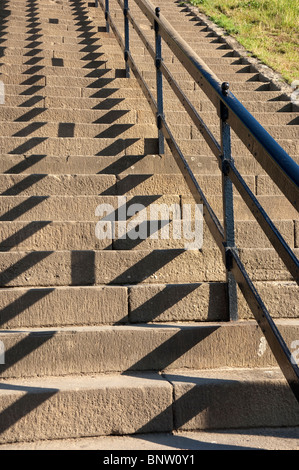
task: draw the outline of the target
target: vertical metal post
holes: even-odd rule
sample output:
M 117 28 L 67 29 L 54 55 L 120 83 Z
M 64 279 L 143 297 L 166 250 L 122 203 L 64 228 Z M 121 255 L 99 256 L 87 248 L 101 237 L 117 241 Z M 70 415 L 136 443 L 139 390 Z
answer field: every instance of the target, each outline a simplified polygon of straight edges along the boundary
M 225 261 L 226 267 L 227 291 L 229 320 L 234 321 L 238 320 L 237 284 L 231 271 L 231 262 L 232 264 L 231 250 L 236 249 L 235 242 L 234 212 L 233 189 L 233 185 L 229 176 L 229 169 L 228 162 L 234 161 L 231 154 L 231 140 L 230 127 L 227 122 L 228 116 L 228 109 L 222 101 L 220 103 L 220 115 L 221 137 L 222 163 L 222 184 L 223 206 L 223 212 L 224 228 L 226 257 Z M 222 85 L 222 92 L 225 96 L 228 94 L 229 84 L 225 81 Z
M 99 6 L 98 1 L 99 0 L 95 0 L 95 7 L 98 7 Z
M 128 0 L 124 0 L 124 25 L 125 45 L 125 49 L 124 56 L 126 64 L 126 77 L 129 78 L 130 76 L 130 71 L 128 63 L 129 43 L 129 24 L 128 13 L 129 9 L 128 4 Z
M 162 54 L 161 36 L 159 33 L 159 25 L 155 20 L 155 49 L 156 57 L 155 55 L 156 76 L 157 98 L 157 117 L 158 137 L 159 155 L 164 154 L 164 138 L 161 127 L 162 127 L 161 119 L 164 113 L 163 108 L 163 84 L 161 68 Z M 156 15 L 159 19 L 160 12 L 160 8 L 158 6 L 155 10 Z
M 106 28 L 106 32 L 108 33 L 110 32 L 110 28 L 108 20 L 109 10 L 109 0 L 105 0 L 105 12 Z

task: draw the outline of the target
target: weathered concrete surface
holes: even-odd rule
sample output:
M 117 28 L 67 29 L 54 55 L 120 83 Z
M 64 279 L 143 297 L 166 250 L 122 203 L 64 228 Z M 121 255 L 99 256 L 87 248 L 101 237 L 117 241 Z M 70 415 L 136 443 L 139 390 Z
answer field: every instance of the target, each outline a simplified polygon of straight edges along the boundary
M 59 327 L 73 325 L 95 325 L 124 323 L 128 321 L 127 287 L 118 286 L 90 286 L 54 287 L 43 287 L 31 288 L 2 289 L 2 294 L 0 300 L 1 315 L 0 313 L 1 328 L 6 329 L 12 329 L 38 327 Z
M 196 451 L 205 450 L 287 450 L 298 450 L 299 432 L 298 427 L 290 428 L 262 428 L 230 430 L 206 431 L 202 432 L 184 431 L 169 433 L 161 433 L 141 434 L 129 436 L 107 436 L 76 439 L 68 439 L 9 444 L 0 445 L 0 450 L 12 451 L 21 450 L 78 450 L 82 451 L 86 450 L 109 451 L 132 451 L 132 457 L 135 451 L 160 451 L 169 450 L 173 451 L 186 450 Z M 152 462 L 151 456 L 149 461 Z
M 172 374 L 166 374 L 166 377 L 174 387 L 175 427 L 183 430 L 202 429 L 216 429 L 220 427 L 231 428 L 243 427 L 241 423 L 246 417 L 247 427 L 264 426 L 263 419 L 273 427 L 282 422 L 287 426 L 291 422 L 298 427 L 299 413 L 298 403 L 281 374 L 279 370 L 270 370 L 264 369 L 256 370 L 252 369 L 218 370 L 212 371 L 198 371 L 191 375 L 183 371 Z M 198 402 L 198 393 L 202 398 Z M 271 382 L 271 393 L 268 386 Z
M 105 22 L 102 12 L 86 2 L 41 0 L 33 9 L 23 0 L 8 3 L 12 14 L 4 20 L 0 73 L 5 85 L 6 101 L 0 108 L 1 136 L 0 140 L 1 230 L 0 282 L 2 289 L 0 300 L 0 346 L 4 345 L 5 363 L 0 365 L 1 444 L 28 440 L 27 447 L 48 445 L 47 440 L 73 439 L 72 446 L 107 445 L 93 440 L 83 444 L 81 438 L 138 433 L 174 433 L 172 443 L 152 437 L 150 446 L 202 446 L 198 435 L 195 441 L 177 434 L 177 430 L 265 426 L 298 426 L 298 408 L 276 367 L 272 354 L 240 293 L 240 322 L 227 323 L 225 273 L 221 256 L 204 224 L 203 248 L 195 251 L 185 250 L 184 240 L 114 240 L 96 238 L 94 229 L 100 217 L 95 209 L 101 204 L 110 204 L 109 211 L 116 216 L 120 210 L 120 196 L 127 196 L 127 204 L 144 204 L 143 215 L 155 204 L 181 205 L 194 202 L 173 158 L 167 148 L 164 156 L 158 156 L 156 120 L 135 79 L 125 79 L 123 55 L 113 36 L 102 32 Z M 275 86 L 203 25 L 199 26 L 183 13 L 179 19 L 181 7 L 170 0 L 164 0 L 163 11 L 221 79 L 229 80 L 231 89 L 287 151 L 298 161 L 298 116 L 286 93 Z M 298 288 L 236 193 L 236 235 L 241 257 L 292 351 L 298 335 Z M 173 98 L 168 84 L 164 83 L 167 117 L 178 142 L 219 220 L 223 219 L 220 173 L 216 159 L 212 157 L 199 132 Z M 232 146 L 236 164 L 250 187 L 296 253 L 298 249 L 298 215 L 232 133 Z M 173 55 L 164 48 L 165 61 L 219 141 L 219 118 L 201 90 L 184 72 Z M 144 45 L 137 43 L 132 30 L 131 48 L 151 91 L 155 93 L 156 79 Z M 219 444 L 235 446 L 236 433 L 215 438 Z M 256 441 L 252 445 L 269 447 L 277 445 L 275 440 Z M 153 40 L 153 31 L 142 18 L 142 29 Z M 28 14 L 38 23 L 39 32 L 26 22 Z M 123 28 L 123 14 L 114 16 Z M 211 433 L 202 440 L 211 446 Z M 180 218 L 174 215 L 170 227 Z M 111 447 L 120 445 L 109 440 Z
M 135 433 L 139 428 L 146 432 L 158 431 L 165 432 L 172 430 L 172 386 L 157 374 L 149 373 L 141 375 L 108 376 L 110 375 L 75 377 L 70 376 L 57 378 L 53 377 L 0 382 L 1 432 L 0 442 L 29 441 L 33 440 L 63 438 L 114 434 L 118 435 Z
M 185 323 L 174 324 L 170 322 L 166 325 L 156 324 L 128 324 L 120 326 L 79 326 L 37 329 L 1 332 L 0 339 L 5 347 L 5 365 L 0 365 L 1 379 L 16 378 L 74 375 L 81 374 L 123 373 L 129 371 L 167 371 L 177 369 L 187 370 L 196 378 L 196 371 L 205 369 L 238 368 L 245 367 L 249 368 L 274 367 L 277 363 L 256 322 L 231 323 L 207 322 L 203 324 Z M 277 320 L 276 324 L 284 338 L 288 348 L 292 350 L 292 344 L 299 336 L 299 322 L 295 320 Z

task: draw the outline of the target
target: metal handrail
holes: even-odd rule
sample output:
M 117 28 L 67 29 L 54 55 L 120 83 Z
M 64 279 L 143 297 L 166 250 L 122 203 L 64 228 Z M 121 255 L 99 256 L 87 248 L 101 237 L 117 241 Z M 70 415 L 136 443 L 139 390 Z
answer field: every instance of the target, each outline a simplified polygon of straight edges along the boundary
M 160 154 L 164 152 L 164 138 L 167 143 L 196 201 L 203 204 L 203 215 L 217 245 L 221 251 L 226 269 L 229 318 L 237 321 L 237 285 L 239 286 L 277 361 L 298 402 L 299 402 L 299 369 L 250 278 L 238 254 L 234 238 L 233 183 L 291 274 L 299 285 L 299 261 L 251 191 L 235 167 L 231 153 L 230 130 L 232 129 L 294 207 L 299 212 L 299 167 L 229 90 L 229 84 L 220 82 L 218 78 L 180 36 L 165 18 L 160 15 L 160 9 L 155 7 L 147 0 L 133 0 L 151 23 L 155 31 L 155 50 L 147 40 L 130 12 L 127 0 L 116 0 L 124 13 L 124 41 L 109 13 L 109 0 L 98 0 L 105 14 L 107 32 L 111 28 L 123 51 L 126 65 L 126 75 L 130 76 L 131 69 L 139 83 L 157 119 Z M 163 110 L 163 98 L 162 75 L 165 77 L 187 112 L 204 137 L 211 150 L 217 158 L 222 172 L 222 184 L 224 225 L 223 228 L 208 202 L 171 132 L 166 121 Z M 163 62 L 161 51 L 161 38 L 168 46 L 216 108 L 221 124 L 221 143 L 219 144 L 179 86 Z M 131 54 L 129 44 L 129 21 L 155 62 L 157 85 L 157 101 L 153 96 L 141 74 Z

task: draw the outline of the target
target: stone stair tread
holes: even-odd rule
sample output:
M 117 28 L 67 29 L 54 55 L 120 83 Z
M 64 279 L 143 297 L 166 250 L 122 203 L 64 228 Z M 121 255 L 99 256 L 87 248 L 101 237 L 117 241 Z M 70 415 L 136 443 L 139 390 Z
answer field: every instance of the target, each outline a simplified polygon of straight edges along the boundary
M 94 213 L 95 209 L 99 204 L 106 203 L 110 204 L 116 209 L 119 204 L 118 196 L 72 196 L 72 197 L 60 195 L 44 196 L 0 196 L 2 210 L 0 220 L 14 220 L 17 218 L 22 221 L 43 220 L 52 220 L 85 221 L 98 220 Z M 291 205 L 284 196 L 277 195 L 262 195 L 258 197 L 260 202 L 269 216 L 273 219 L 278 220 L 283 213 L 283 219 L 288 218 L 294 220 L 298 219 L 298 215 L 296 210 Z M 175 202 L 179 203 L 179 196 L 176 194 L 168 194 L 169 198 L 162 194 L 153 195 L 139 195 L 128 196 L 127 200 L 128 204 L 132 200 L 136 201 L 147 206 L 154 203 L 161 203 L 170 204 Z M 240 197 L 235 195 L 235 215 L 236 219 L 247 220 L 253 220 L 253 216 Z M 209 202 L 218 217 L 222 218 L 222 196 L 209 196 Z M 182 204 L 190 204 L 195 202 L 193 196 L 182 195 Z
M 183 240 L 99 238 L 94 231 L 100 218 L 96 209 L 101 204 L 108 204 L 112 214 L 119 211 L 120 197 L 126 196 L 126 204 L 140 203 L 147 213 L 154 204 L 177 204 L 180 208 L 194 200 L 168 148 L 163 157 L 158 154 L 156 120 L 135 78 L 126 79 L 123 54 L 113 34 L 104 32 L 105 19 L 101 8 L 83 0 L 7 0 L 0 14 L 0 79 L 5 82 L 6 102 L 0 106 L 1 188 L 0 295 L 0 411 L 0 450 L 18 440 L 24 446 L 64 445 L 67 438 L 70 446 L 101 445 L 105 436 L 117 435 L 124 445 L 124 434 L 132 440 L 151 433 L 153 447 L 173 445 L 164 437 L 180 438 L 185 433 L 203 430 L 269 426 L 299 426 L 298 406 L 240 290 L 238 294 L 240 321 L 228 322 L 226 273 L 221 255 L 204 221 L 203 246 L 188 250 Z M 230 89 L 294 159 L 298 160 L 299 114 L 288 96 L 215 33 L 188 14 L 180 14 L 182 6 L 170 0 L 164 0 L 162 11 L 220 79 L 230 82 Z M 242 200 L 237 194 L 234 198 L 236 219 L 235 230 L 240 257 L 289 347 L 298 339 L 298 287 Z M 164 81 L 166 119 L 221 223 L 223 218 L 220 171 L 216 160 L 202 140 L 202 136 L 177 105 L 168 84 Z M 236 164 L 242 168 L 244 178 L 295 253 L 299 254 L 299 215 L 258 166 L 252 155 L 237 143 L 232 132 L 232 147 Z M 219 118 L 204 95 L 166 46 L 162 48 L 165 62 L 210 129 L 219 137 Z M 137 33 L 131 28 L 131 49 L 151 91 L 155 93 L 156 79 L 143 43 L 135 41 Z M 132 1 L 132 12 L 141 22 L 147 37 L 153 42 L 153 32 Z M 124 16 L 119 9 L 114 18 L 122 32 Z M 6 363 L 1 364 L 1 347 L 4 343 Z M 198 435 L 188 447 L 201 445 Z M 163 439 L 154 442 L 157 432 Z M 275 444 L 260 441 L 258 446 Z M 178 220 L 174 214 L 170 227 Z
M 284 425 L 293 426 L 298 418 L 298 406 L 279 370 L 268 369 L 230 369 L 175 371 L 161 375 L 149 372 L 120 375 L 69 376 L 61 377 L 44 377 L 16 380 L 0 381 L 0 400 L 12 405 L 3 410 L 1 444 L 10 443 L 17 430 L 22 441 L 49 439 L 86 437 L 113 434 L 117 435 L 152 432 L 170 432 L 174 429 L 183 430 L 210 429 L 223 423 L 225 428 L 240 427 L 240 420 L 246 421 L 247 427 L 256 427 L 256 418 L 265 407 L 268 411 L 265 415 L 261 426 L 273 426 L 280 419 Z M 14 416 L 14 423 L 7 427 L 12 412 Z M 261 392 L 259 402 L 255 398 L 256 389 Z M 202 412 L 203 407 L 210 406 L 208 415 Z M 36 408 L 32 409 L 29 399 L 34 399 Z M 108 401 L 109 405 L 106 409 L 99 405 Z M 203 392 L 202 398 L 198 400 L 198 390 Z M 269 403 L 273 406 L 277 405 L 274 415 Z M 219 409 L 219 398 L 223 406 Z M 80 417 L 76 411 L 79 405 Z M 35 426 L 31 426 L 34 419 Z
M 72 251 L 68 250 L 56 251 L 43 250 L 33 251 L 13 251 L 1 253 L 0 265 L 2 270 L 0 278 L 1 285 L 9 287 L 22 286 L 93 285 L 121 285 L 131 283 L 138 284 L 143 283 L 216 282 L 223 282 L 225 278 L 224 266 L 219 253 L 215 248 L 204 248 L 199 251 L 180 248 L 160 249 L 121 250 L 92 250 Z M 239 248 L 240 258 L 245 266 L 253 281 L 293 281 L 293 278 L 273 248 Z M 293 251 L 298 255 L 298 247 Z M 47 277 L 42 273 L 47 272 Z
M 258 429 L 254 428 L 233 430 L 201 431 L 174 431 L 171 433 L 161 433 L 139 434 L 127 436 L 115 436 L 85 437 L 75 439 L 62 439 L 56 440 L 21 443 L 5 444 L 0 445 L 0 450 L 58 450 L 123 451 L 127 452 L 144 451 L 161 451 L 170 450 L 177 452 L 180 450 L 192 450 L 196 451 L 207 450 L 298 450 L 297 442 L 299 438 L 299 427 L 287 427 L 285 428 L 262 428 Z M 142 460 L 152 462 L 155 458 L 143 456 Z

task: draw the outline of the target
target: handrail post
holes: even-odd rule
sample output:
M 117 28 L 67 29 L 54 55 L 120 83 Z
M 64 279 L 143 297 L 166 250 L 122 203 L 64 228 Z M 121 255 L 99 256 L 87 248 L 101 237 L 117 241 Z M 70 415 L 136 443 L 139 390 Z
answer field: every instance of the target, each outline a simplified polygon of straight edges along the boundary
M 236 250 L 235 241 L 234 212 L 233 189 L 233 185 L 229 175 L 229 167 L 228 162 L 232 162 L 233 160 L 231 153 L 231 137 L 230 126 L 227 122 L 228 116 L 228 109 L 221 100 L 220 102 L 220 122 L 221 140 L 222 162 L 222 185 L 223 207 L 224 242 L 225 252 L 226 279 L 227 283 L 227 295 L 229 319 L 232 321 L 238 320 L 237 284 L 232 272 L 232 250 Z M 222 94 L 227 95 L 229 87 L 229 83 L 225 82 L 222 85 Z
M 161 70 L 162 52 L 161 36 L 159 33 L 159 25 L 155 20 L 155 55 L 156 76 L 157 98 L 157 116 L 158 138 L 158 150 L 160 155 L 164 153 L 164 137 L 162 131 L 162 124 L 161 120 L 164 114 L 163 107 L 163 75 Z M 155 10 L 156 15 L 159 19 L 160 12 L 160 8 L 158 6 Z
M 110 32 L 110 28 L 108 20 L 109 10 L 109 0 L 105 0 L 105 12 L 106 28 L 106 32 L 108 33 Z
M 129 27 L 128 10 L 129 12 L 128 0 L 124 0 L 124 12 L 123 10 L 124 16 L 124 28 L 125 44 L 125 48 L 124 55 L 126 66 L 126 77 L 130 79 L 130 70 L 128 62 L 129 44 Z

